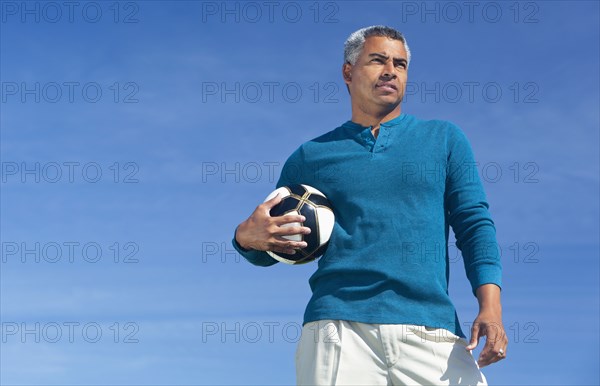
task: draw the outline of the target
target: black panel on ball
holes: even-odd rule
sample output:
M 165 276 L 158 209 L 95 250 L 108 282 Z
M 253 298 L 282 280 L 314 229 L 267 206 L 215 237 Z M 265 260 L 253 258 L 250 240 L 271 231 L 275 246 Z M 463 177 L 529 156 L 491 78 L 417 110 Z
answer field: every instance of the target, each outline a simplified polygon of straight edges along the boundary
M 312 193 L 308 198 L 308 200 L 309 200 L 317 206 L 324 206 L 330 208 L 332 207 L 328 199 L 320 195 Z
M 295 185 L 290 185 L 286 187 L 291 193 L 297 195 L 301 197 L 308 192 L 306 190 L 302 185 L 298 184 L 293 184 Z
M 273 217 L 281 216 L 293 210 L 295 210 L 299 203 L 299 201 L 297 198 L 288 196 L 284 198 L 281 202 L 274 206 L 270 211 L 270 215 Z

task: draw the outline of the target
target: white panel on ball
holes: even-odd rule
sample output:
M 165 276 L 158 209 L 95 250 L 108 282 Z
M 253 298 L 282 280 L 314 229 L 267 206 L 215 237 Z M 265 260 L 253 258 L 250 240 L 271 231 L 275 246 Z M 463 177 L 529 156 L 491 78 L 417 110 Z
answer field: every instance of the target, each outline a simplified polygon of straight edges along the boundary
M 329 241 L 330 237 L 333 230 L 335 219 L 334 213 L 329 209 L 321 208 L 317 208 L 319 223 L 320 240 L 324 240 Z
M 282 236 L 282 237 L 292 241 L 298 241 L 296 242 L 302 241 L 302 235 L 298 234 L 294 235 L 286 235 Z M 297 226 L 295 227 L 299 227 L 302 225 L 298 222 L 294 222 L 290 223 L 282 224 L 281 227 L 292 227 Z M 296 211 L 292 211 L 285 215 L 297 215 L 300 214 Z

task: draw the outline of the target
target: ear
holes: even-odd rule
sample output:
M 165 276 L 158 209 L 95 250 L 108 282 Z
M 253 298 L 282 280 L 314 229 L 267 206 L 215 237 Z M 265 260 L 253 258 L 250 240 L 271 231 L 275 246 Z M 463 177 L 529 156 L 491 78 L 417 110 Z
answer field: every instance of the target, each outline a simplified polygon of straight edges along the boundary
M 342 73 L 344 81 L 347 85 L 350 83 L 351 83 L 351 73 L 352 65 L 348 63 L 344 63 L 342 69 Z

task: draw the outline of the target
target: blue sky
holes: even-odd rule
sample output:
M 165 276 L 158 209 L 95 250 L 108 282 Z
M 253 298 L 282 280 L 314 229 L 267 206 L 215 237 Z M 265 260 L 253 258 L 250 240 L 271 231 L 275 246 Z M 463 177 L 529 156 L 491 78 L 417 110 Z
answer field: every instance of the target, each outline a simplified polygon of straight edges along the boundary
M 509 337 L 509 359 L 484 370 L 491 384 L 599 384 L 599 63 L 599 4 L 594 1 L 477 2 L 398 2 L 386 1 L 245 3 L 185 1 L 83 2 L 71 9 L 62 2 L 1 2 L 0 7 L 1 242 L 0 285 L 0 384 L 147 384 L 291 384 L 295 382 L 293 360 L 303 311 L 310 294 L 307 280 L 317 265 L 254 267 L 234 253 L 230 244 L 234 229 L 272 191 L 286 157 L 300 144 L 350 119 L 349 99 L 340 75 L 343 42 L 351 32 L 364 26 L 384 23 L 405 32 L 413 55 L 403 112 L 421 117 L 451 120 L 465 131 L 474 149 L 504 256 L 503 318 Z M 450 293 L 465 326 L 475 318 L 477 307 L 458 257 L 451 264 Z

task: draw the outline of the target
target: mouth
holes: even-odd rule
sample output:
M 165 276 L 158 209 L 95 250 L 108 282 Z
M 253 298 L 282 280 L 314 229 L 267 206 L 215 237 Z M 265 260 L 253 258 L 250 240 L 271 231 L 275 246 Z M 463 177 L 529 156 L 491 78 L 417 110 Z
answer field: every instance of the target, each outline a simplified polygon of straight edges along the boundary
M 394 83 L 390 82 L 384 82 L 376 84 L 376 88 L 389 91 L 398 91 L 398 89 L 396 85 Z

